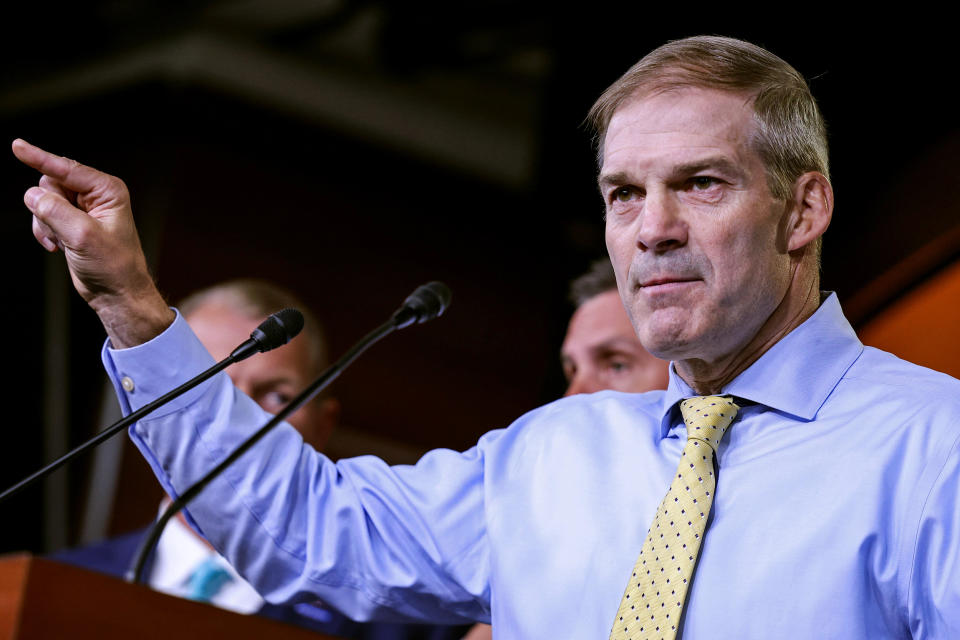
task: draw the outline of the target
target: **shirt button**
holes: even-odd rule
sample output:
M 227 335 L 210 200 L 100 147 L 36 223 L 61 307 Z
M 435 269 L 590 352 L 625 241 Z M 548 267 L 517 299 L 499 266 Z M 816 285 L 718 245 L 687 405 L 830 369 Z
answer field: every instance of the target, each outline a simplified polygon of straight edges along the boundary
M 133 392 L 135 388 L 134 382 L 129 376 L 124 376 L 121 380 L 121 387 L 128 392 Z

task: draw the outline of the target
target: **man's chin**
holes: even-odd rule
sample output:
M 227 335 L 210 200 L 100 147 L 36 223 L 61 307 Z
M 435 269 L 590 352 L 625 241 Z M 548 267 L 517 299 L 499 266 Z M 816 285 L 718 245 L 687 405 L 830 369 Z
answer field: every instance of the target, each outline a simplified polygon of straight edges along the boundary
M 673 360 L 682 359 L 685 353 L 689 350 L 695 336 L 691 333 L 692 325 L 692 319 L 689 314 L 680 309 L 656 310 L 649 313 L 643 324 L 637 330 L 638 338 L 646 350 L 656 357 L 665 360 Z
M 667 335 L 658 334 L 645 339 L 641 336 L 641 342 L 646 350 L 657 358 L 664 360 L 681 360 L 687 358 L 690 350 L 691 342 L 688 336 L 681 335 L 678 331 L 678 333 Z

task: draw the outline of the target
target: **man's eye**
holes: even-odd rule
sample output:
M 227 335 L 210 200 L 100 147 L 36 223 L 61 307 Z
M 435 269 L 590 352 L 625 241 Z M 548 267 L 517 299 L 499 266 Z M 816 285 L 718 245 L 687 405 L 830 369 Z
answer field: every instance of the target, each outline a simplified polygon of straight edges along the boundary
M 696 176 L 691 179 L 690 183 L 695 190 L 706 190 L 719 182 L 717 179 L 709 176 Z
M 261 399 L 260 405 L 269 411 L 275 412 L 288 404 L 292 398 L 288 394 L 277 391 L 271 391 L 264 394 Z
M 628 187 L 624 186 L 626 187 L 621 187 L 615 190 L 613 196 L 613 200 L 620 202 L 627 202 L 633 197 L 634 193 L 634 189 L 632 187 Z
M 608 365 L 608 367 L 612 372 L 617 373 L 621 373 L 625 372 L 629 370 L 629 363 L 620 361 L 611 361 Z

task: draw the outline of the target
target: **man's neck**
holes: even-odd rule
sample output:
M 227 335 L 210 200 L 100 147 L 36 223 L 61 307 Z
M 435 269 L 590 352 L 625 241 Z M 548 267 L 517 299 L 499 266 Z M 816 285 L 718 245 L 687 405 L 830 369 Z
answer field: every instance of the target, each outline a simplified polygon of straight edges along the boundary
M 733 380 L 760 358 L 764 353 L 812 315 L 821 303 L 818 277 L 795 279 L 782 300 L 751 340 L 742 348 L 727 356 L 711 361 L 694 358 L 675 362 L 676 373 L 699 395 L 718 395 Z M 796 286 L 805 281 L 802 286 Z

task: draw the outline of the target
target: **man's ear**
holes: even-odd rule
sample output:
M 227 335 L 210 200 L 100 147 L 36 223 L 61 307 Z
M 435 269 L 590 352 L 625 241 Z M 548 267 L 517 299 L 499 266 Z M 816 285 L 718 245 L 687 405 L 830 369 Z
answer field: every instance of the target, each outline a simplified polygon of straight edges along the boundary
M 787 222 L 786 233 L 786 248 L 790 253 L 813 243 L 825 232 L 831 221 L 834 201 L 834 194 L 829 181 L 823 174 L 814 171 L 803 174 L 795 181 L 793 195 L 793 206 Z

